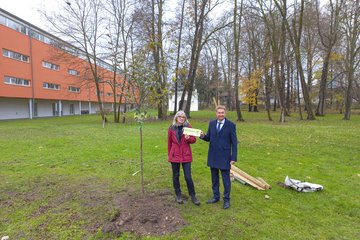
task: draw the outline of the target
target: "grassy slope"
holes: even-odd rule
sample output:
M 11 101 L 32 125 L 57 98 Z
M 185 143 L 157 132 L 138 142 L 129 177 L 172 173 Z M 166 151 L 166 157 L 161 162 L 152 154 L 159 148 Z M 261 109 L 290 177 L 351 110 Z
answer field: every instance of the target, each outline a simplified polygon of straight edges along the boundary
M 206 161 L 208 144 L 199 140 L 193 147 L 194 160 L 192 170 L 197 194 L 202 203 L 200 207 L 187 203 L 178 207 L 189 224 L 179 232 L 153 239 L 337 239 L 360 239 L 360 143 L 360 115 L 353 115 L 351 121 L 342 121 L 340 115 L 328 115 L 315 121 L 298 121 L 296 116 L 287 119 L 287 123 L 268 122 L 264 113 L 244 113 L 245 122 L 237 124 L 239 150 L 237 166 L 254 176 L 260 176 L 273 186 L 272 190 L 261 191 L 236 183 L 232 184 L 231 209 L 224 211 L 220 204 L 206 205 L 205 201 L 212 196 L 210 174 Z M 98 116 L 69 117 L 27 120 L 0 121 L 0 132 L 0 236 L 8 235 L 13 239 L 106 239 L 100 230 L 94 233 L 104 221 L 109 220 L 116 210 L 113 200 L 114 195 L 128 192 L 137 193 L 140 188 L 140 175 L 131 175 L 139 170 L 139 128 L 136 123 L 120 124 L 109 124 L 103 129 Z M 164 122 L 147 122 L 144 126 L 144 152 L 146 191 L 172 190 L 171 170 L 167 159 L 167 128 L 172 120 Z M 325 191 L 314 193 L 300 193 L 277 186 L 276 182 L 283 182 L 286 175 L 293 178 L 321 184 L 325 187 Z M 207 129 L 208 120 L 214 117 L 213 112 L 202 111 L 192 114 L 191 122 L 194 128 Z M 137 238 L 129 234 L 125 234 L 120 239 Z M 235 121 L 235 113 L 229 112 L 228 118 Z M 181 175 L 182 191 L 186 192 L 185 183 Z M 269 195 L 271 199 L 265 199 L 265 194 Z

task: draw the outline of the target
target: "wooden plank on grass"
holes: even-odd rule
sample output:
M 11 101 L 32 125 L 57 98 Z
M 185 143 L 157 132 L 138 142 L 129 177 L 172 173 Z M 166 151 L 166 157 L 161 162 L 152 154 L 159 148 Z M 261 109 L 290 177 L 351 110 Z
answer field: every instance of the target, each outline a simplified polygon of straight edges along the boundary
M 230 169 L 231 177 L 234 178 L 232 179 L 237 181 L 244 185 L 248 184 L 240 178 L 237 173 L 231 170 Z
M 266 189 L 266 185 L 264 183 L 248 174 L 245 172 L 236 167 L 237 166 L 232 165 L 231 168 L 234 171 L 240 175 L 246 182 L 250 181 L 251 182 L 258 186 L 259 187 L 263 190 Z M 248 181 L 246 181 L 247 179 Z
M 268 184 L 265 180 L 260 177 L 257 177 L 257 179 L 261 181 L 261 182 L 265 184 L 266 188 L 267 189 L 271 189 L 271 185 Z
M 266 189 L 260 186 L 254 182 L 248 179 L 241 175 L 237 172 L 233 171 L 233 176 L 234 174 L 235 179 L 238 178 L 250 185 L 255 188 L 259 190 L 264 190 Z

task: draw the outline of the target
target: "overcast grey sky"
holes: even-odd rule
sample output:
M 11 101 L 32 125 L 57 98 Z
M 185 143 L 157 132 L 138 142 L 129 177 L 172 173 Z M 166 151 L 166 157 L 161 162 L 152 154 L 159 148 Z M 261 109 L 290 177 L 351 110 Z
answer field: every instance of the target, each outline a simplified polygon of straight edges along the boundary
M 32 24 L 45 30 L 46 30 L 46 23 L 42 20 L 41 16 L 38 11 L 38 9 L 44 9 L 48 11 L 53 11 L 59 7 L 61 3 L 61 0 L 0 0 L 0 8 L 1 8 Z
M 38 11 L 40 9 L 48 11 L 55 11 L 60 8 L 63 0 L 0 0 L 0 8 L 1 8 L 32 24 L 43 29 L 43 30 L 47 30 L 46 21 L 43 21 L 41 15 Z M 327 0 L 321 0 L 322 3 L 327 2 Z

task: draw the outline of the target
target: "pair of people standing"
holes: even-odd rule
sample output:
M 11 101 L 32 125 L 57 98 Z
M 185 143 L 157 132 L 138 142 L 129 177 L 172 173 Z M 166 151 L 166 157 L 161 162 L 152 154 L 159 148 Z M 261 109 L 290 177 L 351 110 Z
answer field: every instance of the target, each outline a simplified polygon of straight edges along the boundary
M 222 106 L 218 106 L 216 109 L 216 120 L 210 121 L 206 135 L 202 131 L 200 138 L 205 141 L 210 142 L 208 153 L 208 161 L 207 163 L 211 170 L 213 198 L 207 201 L 208 204 L 216 203 L 220 200 L 219 183 L 219 173 L 221 172 L 224 187 L 223 208 L 226 209 L 230 207 L 230 193 L 231 189 L 230 172 L 231 164 L 234 164 L 237 160 L 237 148 L 236 125 L 224 117 L 226 109 Z M 188 135 L 182 135 L 182 129 L 184 126 L 191 127 L 187 120 L 185 113 L 183 111 L 179 111 L 174 117 L 173 123 L 170 127 L 168 133 L 168 158 L 172 165 L 173 173 L 173 182 L 178 203 L 182 203 L 181 193 L 179 180 L 180 164 L 182 164 L 185 178 L 189 193 L 193 202 L 197 205 L 201 205 L 195 196 L 195 191 L 193 182 L 191 176 L 191 169 L 192 155 L 190 145 L 191 144 L 196 142 L 196 138 Z

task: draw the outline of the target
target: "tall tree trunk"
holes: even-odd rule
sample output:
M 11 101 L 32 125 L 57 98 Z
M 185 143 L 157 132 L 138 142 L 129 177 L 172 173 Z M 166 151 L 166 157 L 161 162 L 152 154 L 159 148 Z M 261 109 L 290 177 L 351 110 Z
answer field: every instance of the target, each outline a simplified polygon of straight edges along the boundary
M 296 80 L 297 78 L 296 84 L 297 82 L 297 93 L 298 107 L 300 120 L 303 120 L 302 111 L 301 102 L 300 93 L 300 89 L 299 74 L 298 70 L 297 69 L 297 73 L 296 76 L 297 74 Z
M 151 33 L 151 47 L 153 55 L 157 82 L 156 92 L 157 96 L 157 103 L 158 119 L 166 119 L 165 100 L 165 96 L 164 92 L 165 86 L 165 67 L 163 63 L 164 62 L 163 55 L 162 33 L 162 29 L 163 3 L 164 0 L 157 0 L 157 5 L 154 0 L 152 0 L 151 3 L 152 16 Z M 155 8 L 155 4 L 157 6 L 157 19 L 156 17 Z
M 355 67 L 358 63 L 356 59 L 360 51 L 360 46 L 358 42 L 359 41 L 360 31 L 359 19 L 360 13 L 360 0 L 356 0 L 356 2 L 353 2 L 348 5 L 346 21 L 348 29 L 347 30 L 347 39 L 346 56 L 345 65 L 347 72 L 347 82 L 348 84 L 346 92 L 345 105 L 345 110 L 343 120 L 350 120 L 352 100 L 353 96 L 352 96 Z M 354 6 L 351 5 L 354 4 Z
M 196 72 L 200 56 L 200 54 L 202 47 L 203 34 L 205 17 L 205 11 L 208 0 L 202 0 L 201 3 L 200 8 L 200 12 L 198 18 L 197 16 L 198 10 L 196 5 L 195 7 L 195 16 L 196 22 L 194 38 L 193 40 L 191 54 L 191 58 L 189 70 L 187 79 L 189 84 L 188 84 L 186 92 L 187 93 L 186 104 L 184 110 L 188 117 L 190 117 L 190 111 L 193 88 L 196 76 Z M 195 3 L 196 4 L 196 0 Z
M 237 121 L 244 121 L 244 119 L 242 115 L 240 107 L 239 94 L 239 59 L 240 49 L 239 45 L 240 41 L 241 25 L 242 14 L 243 4 L 243 0 L 241 0 L 240 7 L 240 18 L 238 23 L 237 20 L 237 0 L 234 0 L 234 44 L 235 58 L 234 62 L 235 72 L 235 82 L 234 80 L 235 86 L 235 104 L 237 115 Z
M 268 12 L 264 10 L 264 2 L 261 0 L 257 0 L 258 4 L 259 4 L 263 19 L 268 32 L 268 34 L 271 40 L 271 54 L 272 68 L 274 76 L 274 100 L 273 111 L 276 111 L 278 104 L 281 110 L 279 122 L 285 122 L 285 97 L 284 82 L 285 78 L 284 71 L 284 66 L 282 62 L 285 60 L 286 29 L 285 27 L 286 13 L 282 17 L 281 28 L 278 27 L 279 23 L 278 14 L 273 11 Z
M 278 104 L 279 106 L 281 111 L 280 112 L 280 117 L 279 122 L 285 122 L 285 113 L 284 98 L 282 86 L 283 86 L 282 81 L 280 69 L 281 66 L 279 61 L 278 48 L 273 46 L 273 53 L 272 60 L 274 65 L 275 83 L 275 84 L 277 95 L 275 98 L 278 100 L 276 101 L 274 101 L 274 111 L 276 111 L 277 107 Z
M 317 18 L 318 31 L 320 38 L 321 42 L 325 49 L 325 53 L 322 72 L 319 91 L 318 96 L 318 103 L 316 111 L 316 116 L 324 116 L 326 107 L 325 101 L 326 97 L 327 80 L 330 58 L 333 47 L 336 43 L 338 38 L 339 29 L 339 25 L 341 17 L 340 16 L 340 12 L 344 4 L 344 0 L 336 1 L 335 6 L 332 0 L 329 1 L 330 11 L 330 23 L 328 31 L 327 30 L 324 34 L 320 25 L 320 15 L 319 6 L 316 2 Z
M 330 59 L 331 49 L 329 49 L 329 50 L 326 54 L 324 59 L 321 77 L 320 83 L 320 87 L 318 97 L 318 103 L 316 111 L 316 116 L 324 116 L 325 114 L 325 102 L 326 94 L 327 82 L 328 68 Z
M 304 0 L 301 0 L 301 5 L 299 14 L 298 29 L 296 29 L 295 15 L 293 21 L 293 33 L 291 30 L 287 18 L 285 23 L 289 34 L 290 39 L 290 43 L 291 43 L 294 50 L 295 58 L 296 63 L 299 74 L 303 95 L 306 109 L 307 113 L 307 120 L 315 120 L 315 117 L 312 108 L 311 100 L 306 82 L 301 59 L 300 47 L 302 30 L 303 19 L 304 9 L 304 4 L 305 4 Z M 286 16 L 286 0 L 283 0 L 283 6 L 280 6 L 278 0 L 274 0 L 275 3 L 281 13 L 282 17 Z
M 177 57 L 176 61 L 175 78 L 175 98 L 174 109 L 173 114 L 175 115 L 177 111 L 180 110 L 180 108 L 178 109 L 177 103 L 178 101 L 178 83 L 179 69 L 180 55 L 181 45 L 183 22 L 184 17 L 185 1 L 187 0 L 183 0 L 182 5 L 181 15 L 179 33 L 178 40 Z
M 271 40 L 269 39 L 266 44 L 265 55 L 264 67 L 265 79 L 265 106 L 267 113 L 268 119 L 269 121 L 273 121 L 271 115 L 271 105 L 270 101 L 271 97 L 272 79 L 273 71 L 273 65 L 268 64 L 270 51 L 270 47 L 271 43 L 270 42 Z M 270 69 L 271 66 L 271 71 Z M 270 70 L 270 74 L 269 72 Z
M 286 106 L 286 110 L 287 116 L 289 116 L 291 111 L 291 99 L 292 89 L 291 74 L 291 70 L 292 70 L 290 61 L 289 57 L 286 57 L 286 70 L 287 68 L 286 75 L 286 102 L 285 100 Z
M 350 120 L 351 112 L 352 98 L 353 82 L 354 74 L 354 70 L 350 67 L 348 70 L 347 76 L 347 80 L 348 84 L 346 91 L 345 106 L 345 110 L 343 120 Z
M 280 76 L 278 79 L 278 91 L 280 103 L 280 111 L 281 109 L 280 118 L 279 122 L 285 122 L 285 116 L 288 116 L 286 109 L 285 92 L 285 83 L 286 79 L 285 74 L 285 63 L 286 59 L 285 55 L 286 53 L 285 49 L 286 45 L 286 26 L 287 16 L 286 11 L 285 11 L 282 17 L 281 28 L 281 36 L 279 44 L 280 44 Z M 283 0 L 283 3 L 286 8 L 286 0 Z

